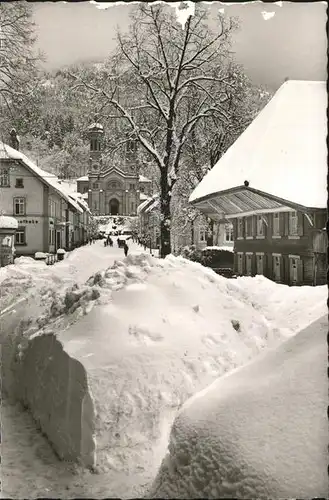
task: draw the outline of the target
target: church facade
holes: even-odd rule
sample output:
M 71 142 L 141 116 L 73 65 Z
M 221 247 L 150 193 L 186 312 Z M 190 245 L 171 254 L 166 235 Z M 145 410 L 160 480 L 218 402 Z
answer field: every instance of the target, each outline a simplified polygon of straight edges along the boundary
M 120 167 L 115 165 L 109 165 L 104 161 L 103 154 L 103 143 L 104 131 L 103 126 L 99 123 L 94 123 L 89 127 L 90 147 L 90 153 L 88 175 L 81 177 L 77 180 L 77 191 L 83 194 L 88 201 L 89 208 L 94 215 L 109 215 L 136 216 L 138 205 L 152 195 L 152 182 L 144 176 L 139 175 L 138 168 L 136 145 L 135 141 L 128 141 L 126 149 L 125 162 L 120 163 Z

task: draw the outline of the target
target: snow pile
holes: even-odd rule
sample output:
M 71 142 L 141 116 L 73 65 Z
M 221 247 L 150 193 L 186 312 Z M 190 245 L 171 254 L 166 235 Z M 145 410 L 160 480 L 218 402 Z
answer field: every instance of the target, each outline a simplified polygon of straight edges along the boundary
M 16 219 L 12 217 L 1 215 L 0 216 L 0 228 L 3 229 L 17 229 L 18 227 L 18 223 Z
M 96 424 L 97 460 L 100 472 L 110 468 L 136 474 L 143 469 L 151 478 L 165 453 L 169 431 L 177 410 L 190 396 L 203 389 L 218 377 L 252 359 L 265 347 L 274 346 L 297 331 L 298 325 L 291 324 L 289 329 L 277 328 L 276 322 L 269 321 L 259 305 L 250 303 L 246 291 L 246 287 L 217 275 L 209 269 L 181 258 L 170 256 L 164 260 L 155 259 L 147 255 L 138 255 L 117 262 L 111 267 L 92 276 L 86 284 L 59 296 L 42 320 L 43 327 L 37 334 L 54 334 L 63 345 L 66 353 L 80 362 L 87 372 L 90 389 L 96 405 L 97 419 Z M 285 287 L 285 293 L 281 292 L 281 301 L 294 303 L 296 290 Z M 267 279 L 258 285 L 270 302 L 271 286 Z M 307 290 L 308 300 L 312 302 L 313 289 Z M 319 308 L 314 308 L 314 319 L 318 318 Z M 325 287 L 321 287 L 323 298 L 326 294 Z M 317 292 L 314 299 L 320 300 Z
M 275 349 L 262 355 L 251 363 L 220 378 L 206 389 L 193 397 L 185 404 L 176 419 L 172 429 L 168 453 L 162 464 L 150 494 L 150 498 L 255 498 L 259 499 L 280 498 L 303 498 L 326 497 L 328 492 L 327 459 L 328 427 L 326 412 L 328 392 L 326 370 L 326 352 L 327 316 L 325 316 Z
M 259 275 L 253 278 L 247 277 L 240 277 L 228 284 L 229 288 L 236 293 L 240 294 L 241 299 L 252 305 L 256 309 L 262 312 L 268 321 L 280 329 L 281 333 L 289 336 L 293 332 L 297 332 L 304 328 L 327 312 L 326 304 L 327 296 L 326 286 L 312 287 L 308 286 L 296 287 L 289 287 L 285 285 L 279 284 Z

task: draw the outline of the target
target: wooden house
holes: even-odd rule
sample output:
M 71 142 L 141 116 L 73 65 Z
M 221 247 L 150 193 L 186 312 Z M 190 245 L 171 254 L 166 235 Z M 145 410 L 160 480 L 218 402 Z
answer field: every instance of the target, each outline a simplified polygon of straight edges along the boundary
M 261 274 L 277 282 L 292 285 L 320 285 L 326 283 L 327 259 L 327 236 L 325 227 L 327 219 L 327 191 L 326 187 L 327 167 L 327 119 L 326 115 L 327 95 L 325 82 L 286 81 L 271 100 L 196 188 L 190 198 L 190 202 L 215 221 L 232 221 L 234 226 L 234 265 L 236 274 L 247 276 Z

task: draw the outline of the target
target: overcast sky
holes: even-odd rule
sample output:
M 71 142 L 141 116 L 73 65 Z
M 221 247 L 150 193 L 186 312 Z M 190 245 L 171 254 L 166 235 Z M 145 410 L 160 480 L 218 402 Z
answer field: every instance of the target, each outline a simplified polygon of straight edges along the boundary
M 243 65 L 248 76 L 257 84 L 268 86 L 272 90 L 276 90 L 285 78 L 311 80 L 326 80 L 327 51 L 326 20 L 326 6 L 325 2 L 303 3 L 282 2 L 282 6 L 275 4 L 258 2 L 234 5 L 223 5 L 214 1 L 209 7 L 213 16 L 221 8 L 225 8 L 225 14 L 239 17 L 241 28 L 234 36 L 234 49 L 237 61 Z M 47 56 L 46 69 L 53 69 L 79 61 L 100 60 L 108 56 L 115 45 L 114 38 L 117 25 L 123 31 L 128 25 L 131 5 L 114 5 L 105 11 L 87 2 L 77 3 L 57 3 L 39 2 L 34 4 L 34 20 L 37 26 L 38 36 L 38 46 Z

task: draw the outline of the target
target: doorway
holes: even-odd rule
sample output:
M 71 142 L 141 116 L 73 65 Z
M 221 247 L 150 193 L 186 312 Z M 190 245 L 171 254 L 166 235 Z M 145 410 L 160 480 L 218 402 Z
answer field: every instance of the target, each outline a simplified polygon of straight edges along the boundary
M 109 205 L 109 209 L 110 215 L 111 215 L 115 216 L 119 214 L 119 201 L 116 199 L 114 198 L 110 200 Z

